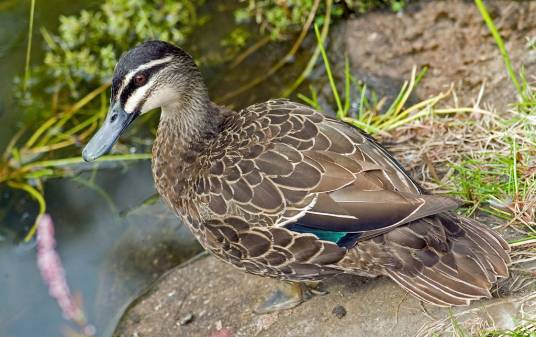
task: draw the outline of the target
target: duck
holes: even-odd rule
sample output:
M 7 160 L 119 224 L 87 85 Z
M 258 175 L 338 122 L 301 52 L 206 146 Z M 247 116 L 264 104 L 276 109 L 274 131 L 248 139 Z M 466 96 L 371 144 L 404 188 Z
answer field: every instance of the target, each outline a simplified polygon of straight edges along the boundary
M 421 187 L 389 152 L 372 137 L 360 129 L 325 115 L 311 107 L 285 99 L 271 99 L 236 111 L 211 102 L 201 73 L 193 58 L 181 48 L 167 42 L 155 40 L 141 43 L 121 56 L 114 71 L 111 89 L 110 108 L 102 125 L 82 150 L 84 161 L 93 161 L 109 151 L 120 136 L 138 116 L 158 108 L 162 110 L 152 151 L 152 171 L 157 191 L 170 209 L 174 211 L 206 250 L 219 259 L 245 272 L 282 281 L 282 286 L 260 305 L 257 312 L 263 313 L 292 308 L 306 300 L 312 294 L 323 293 L 318 282 L 339 274 L 373 277 L 386 276 L 422 302 L 444 307 L 466 305 L 475 300 L 491 297 L 490 290 L 497 280 L 508 276 L 509 246 L 495 231 L 480 222 L 455 213 L 461 202 L 449 197 L 431 194 Z

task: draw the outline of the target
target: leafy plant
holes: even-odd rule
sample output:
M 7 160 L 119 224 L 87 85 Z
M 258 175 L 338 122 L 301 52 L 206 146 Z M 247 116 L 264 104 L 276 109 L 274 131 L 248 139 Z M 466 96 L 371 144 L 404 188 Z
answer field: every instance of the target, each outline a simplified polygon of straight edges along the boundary
M 307 16 L 311 11 L 315 4 L 315 0 L 291 0 L 287 1 L 259 0 L 241 0 L 248 3 L 246 7 L 235 10 L 235 18 L 238 23 L 248 22 L 253 20 L 259 24 L 262 31 L 268 32 L 272 40 L 285 40 L 299 31 L 305 23 Z M 340 0 L 335 3 L 331 12 L 331 16 L 335 18 L 341 17 L 347 12 L 364 13 L 376 8 L 389 6 L 395 11 L 400 11 L 405 5 L 405 1 L 389 0 Z M 315 20 L 317 24 L 321 24 L 326 18 L 318 14 Z M 322 7 L 319 12 L 325 12 Z M 322 3 L 321 7 L 326 5 Z
M 45 39 L 47 50 L 44 60 L 44 64 L 33 68 L 32 73 L 37 76 L 30 83 L 36 88 L 45 81 L 55 91 L 67 89 L 70 96 L 81 97 L 83 89 L 107 82 L 120 55 L 137 43 L 150 39 L 160 39 L 179 44 L 184 42 L 189 35 L 202 20 L 197 16 L 196 10 L 205 0 L 174 1 L 170 0 L 107 0 L 96 10 L 83 10 L 77 15 L 60 17 L 60 24 L 57 35 L 42 29 L 42 33 Z
M 312 11 L 314 0 L 298 0 L 282 1 L 260 0 L 249 0 L 246 7 L 235 10 L 235 18 L 238 24 L 254 20 L 260 26 L 260 30 L 264 32 L 268 32 L 270 36 L 273 40 L 284 40 L 289 38 L 293 34 L 299 31 L 305 22 L 307 15 Z
M 355 11 L 360 13 L 364 13 L 373 9 L 380 7 L 384 7 L 389 6 L 393 12 L 397 12 L 401 11 L 406 5 L 406 0 L 343 0 L 349 8 Z

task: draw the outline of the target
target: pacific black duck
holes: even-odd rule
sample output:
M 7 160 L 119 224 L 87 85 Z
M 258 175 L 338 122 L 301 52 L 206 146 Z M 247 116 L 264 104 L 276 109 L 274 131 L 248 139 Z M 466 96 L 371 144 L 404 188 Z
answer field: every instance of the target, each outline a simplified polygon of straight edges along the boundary
M 137 116 L 161 106 L 161 116 L 153 152 L 152 169 L 158 192 L 166 202 L 180 217 L 207 250 L 220 259 L 250 273 L 290 281 L 294 286 L 272 298 L 259 310 L 264 311 L 291 307 L 303 301 L 303 282 L 320 280 L 341 273 L 375 276 L 386 275 L 419 299 L 439 306 L 466 305 L 472 300 L 490 296 L 489 289 L 498 278 L 508 276 L 509 246 L 500 236 L 482 224 L 453 213 L 459 205 L 454 199 L 429 194 L 419 186 L 385 148 L 364 132 L 328 117 L 309 107 L 281 98 L 253 105 L 239 111 L 232 111 L 211 103 L 201 73 L 191 57 L 181 49 L 162 41 L 149 41 L 134 48 L 120 58 L 113 77 L 110 110 L 103 125 L 83 150 L 84 160 L 91 161 L 106 153 Z

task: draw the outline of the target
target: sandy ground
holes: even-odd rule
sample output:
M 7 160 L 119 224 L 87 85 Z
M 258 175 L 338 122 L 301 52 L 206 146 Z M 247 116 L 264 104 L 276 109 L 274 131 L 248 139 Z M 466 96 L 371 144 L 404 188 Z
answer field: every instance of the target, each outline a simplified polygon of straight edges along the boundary
M 244 274 L 209 256 L 183 267 L 173 269 L 154 284 L 149 291 L 130 307 L 116 331 L 115 336 L 127 337 L 168 336 L 212 336 L 216 337 L 245 336 L 293 336 L 321 337 L 330 336 L 416 336 L 423 325 L 428 325 L 423 335 L 430 334 L 430 324 L 450 326 L 449 310 L 427 306 L 425 311 L 419 303 L 386 278 L 371 279 L 343 276 L 327 281 L 325 285 L 330 294 L 314 298 L 294 309 L 268 315 L 257 315 L 252 312 L 265 295 L 276 288 L 277 281 Z M 515 93 L 497 49 L 472 2 L 445 1 L 441 2 L 420 2 L 412 5 L 401 15 L 385 12 L 377 12 L 348 21 L 344 33 L 344 41 L 353 68 L 359 73 L 370 74 L 370 78 L 390 78 L 397 80 L 409 78 L 413 65 L 427 66 L 431 69 L 417 90 L 417 96 L 422 99 L 446 90 L 454 83 L 459 105 L 472 104 L 483 83 L 486 89 L 483 100 L 499 110 L 507 108 L 508 104 L 515 101 Z M 536 2 L 491 2 L 489 8 L 505 38 L 515 66 L 525 65 L 526 73 L 534 75 L 536 68 L 536 53 L 527 51 L 527 40 L 536 38 Z M 452 311 L 460 323 L 475 327 L 490 324 L 505 328 L 513 327 L 523 304 L 511 298 L 476 302 L 471 308 L 459 308 Z M 530 297 L 522 307 L 527 313 L 534 304 Z

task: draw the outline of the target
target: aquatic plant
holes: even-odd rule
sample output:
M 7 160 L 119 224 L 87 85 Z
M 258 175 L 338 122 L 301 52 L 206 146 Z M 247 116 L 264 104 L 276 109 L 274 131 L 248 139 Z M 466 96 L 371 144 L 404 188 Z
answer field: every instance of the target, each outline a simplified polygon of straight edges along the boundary
M 0 183 L 15 189 L 23 190 L 39 203 L 38 218 L 46 212 L 46 201 L 44 197 L 44 187 L 43 183 L 46 179 L 71 176 L 82 170 L 94 169 L 94 165 L 79 165 L 84 162 L 79 155 L 73 156 L 65 156 L 66 151 L 74 149 L 79 153 L 79 145 L 84 142 L 93 133 L 104 117 L 108 106 L 105 91 L 110 85 L 103 84 L 92 91 L 77 102 L 60 111 L 56 111 L 52 116 L 44 120 L 36 130 L 29 133 L 24 129 L 19 130 L 10 141 L 4 151 L 0 156 Z M 151 154 L 135 153 L 109 155 L 100 160 L 111 161 L 149 159 Z M 23 239 L 27 241 L 33 237 L 38 220 Z M 99 106 L 90 108 L 86 107 L 92 102 Z
M 54 232 L 54 225 L 51 216 L 47 214 L 44 214 L 38 218 L 37 237 L 37 264 L 43 280 L 48 288 L 50 296 L 55 299 L 62 312 L 65 319 L 72 321 L 81 328 L 83 336 L 93 336 L 95 332 L 95 328 L 87 322 L 85 314 L 80 304 L 71 293 L 66 278 L 65 271 L 62 264 L 61 259 L 56 249 L 56 244 Z

